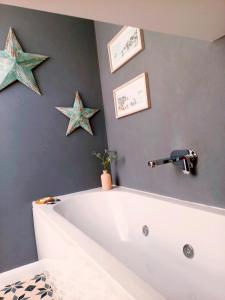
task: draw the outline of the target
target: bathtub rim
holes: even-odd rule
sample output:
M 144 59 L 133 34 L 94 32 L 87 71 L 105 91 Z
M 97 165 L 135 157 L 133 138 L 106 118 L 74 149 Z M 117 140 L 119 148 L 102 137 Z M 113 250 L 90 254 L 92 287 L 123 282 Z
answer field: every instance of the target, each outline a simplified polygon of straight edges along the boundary
M 137 195 L 142 195 L 140 196 L 148 197 L 151 199 L 153 198 L 160 201 L 163 201 L 171 203 L 178 205 L 200 210 L 207 212 L 225 216 L 225 208 L 218 207 L 192 201 L 190 201 L 173 197 L 163 195 L 155 193 L 144 191 L 127 187 L 114 185 L 112 190 L 107 191 L 103 191 L 101 187 L 74 192 L 67 194 L 54 196 L 59 199 L 63 201 L 60 202 L 55 204 L 54 207 L 56 207 L 61 204 L 62 204 L 64 200 L 68 200 L 67 198 L 80 195 L 87 193 L 99 192 L 104 193 L 110 193 L 118 191 L 127 192 L 131 192 Z
M 202 211 L 220 216 L 225 216 L 225 209 L 216 207 L 212 207 L 207 205 L 194 202 L 191 202 L 175 198 L 164 196 L 157 194 L 146 192 L 141 191 L 119 186 L 121 187 L 114 187 L 114 189 L 110 191 L 104 191 L 100 188 L 96 188 L 77 192 L 60 196 L 56 196 L 62 200 L 62 201 L 54 205 L 44 205 L 46 206 L 39 205 L 38 209 L 39 208 L 45 208 L 40 210 L 44 213 L 50 212 L 57 216 L 57 220 L 61 219 L 65 225 L 65 222 L 71 228 L 75 229 L 76 235 L 78 231 L 79 233 L 87 239 L 94 243 L 97 253 L 101 249 L 100 253 L 95 254 L 91 253 L 91 257 L 100 267 L 110 275 L 112 265 L 105 268 L 105 265 L 101 263 L 101 255 L 102 251 L 105 252 L 112 257 L 117 261 L 119 260 L 110 253 L 97 242 L 89 236 L 77 226 L 73 224 L 62 215 L 54 209 L 62 204 L 66 201 L 70 199 L 75 201 L 79 195 L 87 194 L 92 193 L 113 193 L 117 191 L 120 192 L 131 192 L 131 193 L 149 198 L 150 201 L 158 200 L 176 205 L 183 207 L 188 207 L 193 209 Z M 123 288 L 134 297 L 134 299 L 150 300 L 152 298 L 146 297 L 138 297 L 134 296 L 136 291 L 134 287 L 128 283 L 127 286 L 122 283 L 121 286 Z M 166 297 L 159 291 L 158 291 L 150 285 L 146 283 L 148 287 L 161 295 L 161 297 Z M 142 279 L 131 270 L 119 261 L 123 266 L 131 272 L 144 283 L 145 283 Z M 88 256 L 90 252 L 88 249 L 81 247 Z M 112 275 L 111 278 L 120 283 L 116 276 Z M 133 288 L 134 292 L 130 289 Z M 59 227 L 57 223 L 55 225 Z M 97 260 L 95 259 L 97 254 Z M 67 232 L 67 228 L 65 231 Z

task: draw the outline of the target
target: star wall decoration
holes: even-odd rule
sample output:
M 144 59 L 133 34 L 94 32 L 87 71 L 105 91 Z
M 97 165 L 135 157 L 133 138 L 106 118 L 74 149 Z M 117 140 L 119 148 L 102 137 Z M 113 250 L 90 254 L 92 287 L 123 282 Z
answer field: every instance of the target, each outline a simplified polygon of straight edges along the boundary
M 56 107 L 56 109 L 63 113 L 65 115 L 70 119 L 66 134 L 67 137 L 69 135 L 79 127 L 81 127 L 86 130 L 86 131 L 92 135 L 93 135 L 93 133 L 90 125 L 89 118 L 90 118 L 99 111 L 99 109 L 95 109 L 84 107 L 78 91 L 77 90 L 75 97 L 75 99 L 73 107 Z
M 32 70 L 46 60 L 49 57 L 41 55 L 28 53 L 24 52 L 11 27 L 6 41 L 5 49 L 2 51 L 0 51 L 0 91 L 8 86 L 18 80 L 20 82 L 25 85 L 32 90 L 40 95 L 41 94 L 32 72 Z

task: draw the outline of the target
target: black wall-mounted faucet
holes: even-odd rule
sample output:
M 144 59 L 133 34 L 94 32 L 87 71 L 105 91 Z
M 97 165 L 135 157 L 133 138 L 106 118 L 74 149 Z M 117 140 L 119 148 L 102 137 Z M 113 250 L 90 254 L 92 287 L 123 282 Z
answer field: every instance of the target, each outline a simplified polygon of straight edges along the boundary
M 183 150 L 176 150 L 172 151 L 170 157 L 151 161 L 148 161 L 148 165 L 152 168 L 156 167 L 157 166 L 169 163 L 172 163 L 177 167 L 182 170 L 184 174 L 194 174 L 195 172 L 198 157 L 195 151 L 190 149 L 187 149 Z

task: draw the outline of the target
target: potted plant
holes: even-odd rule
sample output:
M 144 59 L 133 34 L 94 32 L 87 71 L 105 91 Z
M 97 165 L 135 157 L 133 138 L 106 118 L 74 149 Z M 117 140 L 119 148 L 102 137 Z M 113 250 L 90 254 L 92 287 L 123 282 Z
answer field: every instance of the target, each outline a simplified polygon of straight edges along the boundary
M 96 158 L 100 160 L 103 167 L 103 172 L 101 176 L 101 181 L 103 190 L 108 190 L 112 189 L 112 178 L 110 173 L 109 173 L 111 161 L 112 162 L 116 160 L 117 160 L 117 152 L 115 151 L 111 151 L 107 149 L 105 149 L 103 153 L 96 153 L 94 150 L 92 153 Z

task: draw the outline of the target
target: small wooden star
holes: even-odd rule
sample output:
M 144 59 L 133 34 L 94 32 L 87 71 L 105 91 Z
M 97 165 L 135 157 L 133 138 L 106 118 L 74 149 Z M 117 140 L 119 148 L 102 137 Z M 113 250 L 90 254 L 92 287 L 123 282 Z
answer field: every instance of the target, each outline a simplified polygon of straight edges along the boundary
M 40 94 L 38 86 L 33 75 L 32 70 L 48 58 L 47 56 L 39 55 L 37 54 L 25 53 L 19 43 L 11 27 L 6 41 L 5 49 L 2 51 L 0 51 L 0 91 L 8 86 L 18 80 L 36 93 Z
M 78 91 L 77 90 L 75 97 L 75 99 L 73 107 L 56 107 L 56 109 L 63 113 L 65 115 L 70 119 L 66 134 L 67 137 L 69 135 L 79 127 L 81 127 L 86 130 L 86 131 L 92 135 L 93 135 L 93 133 L 90 125 L 89 118 L 90 118 L 99 111 L 99 109 L 95 109 L 84 107 Z

